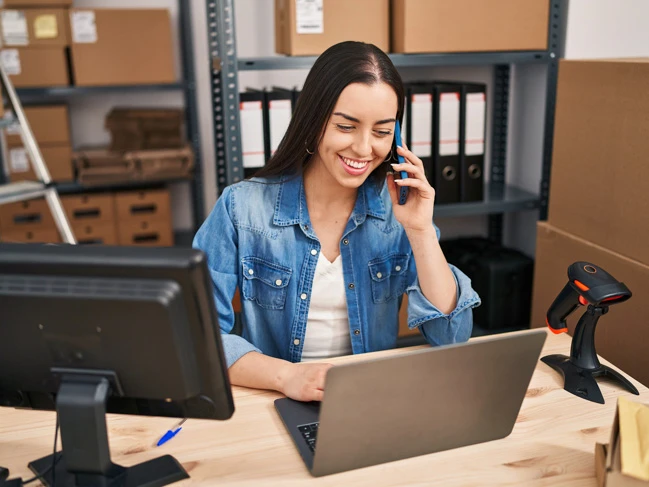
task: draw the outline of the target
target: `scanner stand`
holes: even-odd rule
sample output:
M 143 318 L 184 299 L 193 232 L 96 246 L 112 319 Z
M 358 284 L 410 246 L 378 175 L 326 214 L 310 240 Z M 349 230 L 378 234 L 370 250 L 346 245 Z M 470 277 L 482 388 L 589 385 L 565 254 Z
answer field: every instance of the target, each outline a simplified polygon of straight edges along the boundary
M 35 475 L 40 476 L 43 483 L 49 487 L 83 486 L 88 487 L 134 487 L 138 486 L 157 487 L 166 485 L 190 477 L 173 456 L 165 455 L 131 467 L 126 468 L 111 462 L 106 423 L 106 402 L 110 394 L 111 382 L 115 383 L 116 377 L 114 373 L 108 371 L 102 374 L 90 370 L 87 375 L 77 369 L 72 374 L 63 375 L 56 400 L 56 408 L 59 420 L 62 446 L 62 452 L 56 453 L 56 460 L 52 455 L 30 462 L 28 466 Z M 52 473 L 53 460 L 55 465 Z
M 596 325 L 599 318 L 608 312 L 608 306 L 597 306 L 589 305 L 577 324 L 572 341 L 570 357 L 559 354 L 545 356 L 541 360 L 548 365 L 562 374 L 564 378 L 564 390 L 584 399 L 601 404 L 605 402 L 595 378 L 604 377 L 616 382 L 634 394 L 639 395 L 638 391 L 634 385 L 620 373 L 605 365 L 600 364 L 595 348 L 594 339 Z

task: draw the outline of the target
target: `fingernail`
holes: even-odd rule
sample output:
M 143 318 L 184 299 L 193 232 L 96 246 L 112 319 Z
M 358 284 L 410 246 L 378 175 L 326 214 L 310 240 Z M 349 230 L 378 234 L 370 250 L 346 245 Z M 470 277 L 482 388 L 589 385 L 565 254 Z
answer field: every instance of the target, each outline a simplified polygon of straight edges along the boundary
M 391 163 L 391 166 L 394 168 L 399 165 L 396 163 Z

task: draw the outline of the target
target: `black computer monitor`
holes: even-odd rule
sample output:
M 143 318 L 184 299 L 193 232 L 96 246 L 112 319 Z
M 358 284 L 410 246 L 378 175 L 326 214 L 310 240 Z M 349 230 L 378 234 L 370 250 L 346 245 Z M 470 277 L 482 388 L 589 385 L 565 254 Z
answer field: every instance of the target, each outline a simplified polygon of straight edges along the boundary
M 205 257 L 201 251 L 188 248 L 148 248 L 24 244 L 0 244 L 0 406 L 57 410 L 61 433 L 62 452 L 30 463 L 30 468 L 38 475 L 49 469 L 42 479 L 51 483 L 51 468 L 55 459 L 55 485 L 75 485 L 66 481 L 71 475 L 85 485 L 101 485 L 108 479 L 118 480 L 119 485 L 163 485 L 189 476 L 175 459 L 167 455 L 127 469 L 111 463 L 106 429 L 105 412 L 112 413 L 226 420 L 234 413 L 234 407 Z

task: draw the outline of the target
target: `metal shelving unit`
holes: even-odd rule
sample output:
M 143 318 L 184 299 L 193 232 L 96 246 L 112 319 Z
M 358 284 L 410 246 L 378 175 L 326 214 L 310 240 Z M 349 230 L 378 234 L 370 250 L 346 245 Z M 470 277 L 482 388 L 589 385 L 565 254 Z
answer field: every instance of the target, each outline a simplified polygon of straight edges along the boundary
M 491 130 L 491 157 L 490 180 L 485 189 L 485 199 L 478 202 L 437 205 L 435 215 L 451 217 L 489 214 L 489 237 L 500 242 L 502 238 L 504 213 L 540 208 L 540 218 L 546 220 L 549 190 L 558 68 L 559 59 L 563 57 L 568 6 L 568 0 L 550 0 L 548 50 L 539 51 L 429 54 L 389 54 L 396 68 L 432 66 L 494 66 Z M 262 70 L 309 69 L 317 57 L 312 56 L 300 57 L 278 56 L 254 58 L 237 58 L 233 0 L 207 0 L 209 49 L 210 54 L 215 145 L 217 160 L 217 186 L 220 190 L 243 179 L 239 113 L 238 71 Z M 506 184 L 506 166 L 511 67 L 520 64 L 547 64 L 547 90 L 543 143 L 542 175 L 539 196 Z
M 182 80 L 175 83 L 165 84 L 98 86 L 88 87 L 71 86 L 61 87 L 17 88 L 17 93 L 22 102 L 38 103 L 51 103 L 57 101 L 63 101 L 71 97 L 119 93 L 180 91 L 184 94 L 185 110 L 185 120 L 187 139 L 193 150 L 195 161 L 194 176 L 190 179 L 178 179 L 159 181 L 137 181 L 113 184 L 86 186 L 76 182 L 54 183 L 61 195 L 89 191 L 129 189 L 154 187 L 177 182 L 190 182 L 192 186 L 193 227 L 195 231 L 203 222 L 205 215 L 204 209 L 200 137 L 198 129 L 198 117 L 196 91 L 196 79 L 194 67 L 193 33 L 191 15 L 191 1 L 178 0 L 179 26 L 182 63 Z M 2 161 L 0 161 L 0 184 L 6 182 Z

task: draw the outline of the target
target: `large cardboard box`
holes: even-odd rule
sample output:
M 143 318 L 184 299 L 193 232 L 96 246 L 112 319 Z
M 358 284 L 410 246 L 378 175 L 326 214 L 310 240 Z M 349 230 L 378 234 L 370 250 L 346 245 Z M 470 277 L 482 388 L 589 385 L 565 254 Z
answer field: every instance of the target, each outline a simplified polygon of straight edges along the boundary
M 68 220 L 72 226 L 92 224 L 94 225 L 103 224 L 114 224 L 115 220 L 115 198 L 113 193 L 104 193 L 94 194 L 90 193 L 86 194 L 70 195 L 61 196 L 61 201 Z
M 95 223 L 75 224 L 72 226 L 72 230 L 79 245 L 118 245 L 118 241 L 116 224 L 114 221 L 107 223 Z
M 532 327 L 545 327 L 547 311 L 556 297 L 568 281 L 567 268 L 576 261 L 587 261 L 599 266 L 628 287 L 634 295 L 627 301 L 610 307 L 608 313 L 600 318 L 597 326 L 595 343 L 598 354 L 645 385 L 649 384 L 649 355 L 646 349 L 646 344 L 649 339 L 649 317 L 646 312 L 646 303 L 649 299 L 649 266 L 631 259 L 557 228 L 546 222 L 538 222 L 537 227 L 536 258 L 532 315 L 531 319 Z M 573 335 L 575 327 L 585 309 L 582 305 L 568 317 L 569 334 Z M 564 353 L 569 356 L 570 350 L 566 349 Z
M 593 60 L 564 60 L 560 61 L 548 219 L 555 226 L 633 259 L 649 264 L 649 192 L 646 185 L 649 180 L 649 115 L 649 59 Z
M 70 82 L 67 56 L 65 47 L 41 47 L 37 48 L 23 47 L 3 48 L 0 52 L 0 59 L 7 74 L 16 88 L 30 87 L 47 87 L 68 86 Z
M 0 228 L 0 242 L 13 243 L 60 243 L 61 241 L 60 235 L 57 229 L 53 228 L 39 228 L 39 229 L 5 232 Z
M 391 32 L 392 36 L 391 52 L 404 53 L 427 53 L 538 50 L 546 50 L 548 43 L 549 0 L 392 0 Z M 357 22 L 356 17 L 352 21 Z
M 167 9 L 70 9 L 72 67 L 75 86 L 171 83 L 176 81 L 173 58 L 170 16 Z
M 389 48 L 389 0 L 318 0 L 310 2 L 291 0 L 275 0 L 275 48 L 277 53 L 291 55 L 318 55 L 334 44 L 344 41 L 360 41 L 373 44 L 388 53 Z
M 57 144 L 70 144 L 70 131 L 68 109 L 66 105 L 48 105 L 46 106 L 30 106 L 24 107 L 24 112 L 36 140 L 39 145 Z M 7 146 L 14 146 L 22 144 L 19 125 L 7 127 L 5 131 Z M 14 119 L 14 115 L 8 109 L 8 116 Z
M 69 27 L 67 9 L 59 8 L 5 9 L 0 10 L 0 29 L 3 45 L 9 47 L 19 46 L 24 47 L 65 47 L 69 45 Z
M 0 205 L 0 230 L 3 234 L 18 233 L 32 231 L 56 229 L 55 223 L 53 217 L 45 199 L 44 198 Z
M 60 182 L 70 181 L 74 180 L 72 160 L 72 150 L 70 144 L 62 144 L 44 145 L 39 147 L 43 158 L 53 181 Z M 37 180 L 36 174 L 33 168 L 32 163 L 26 150 L 21 144 L 17 146 L 9 146 L 7 150 L 8 154 L 8 159 L 7 163 L 9 179 L 13 182 L 25 180 Z

